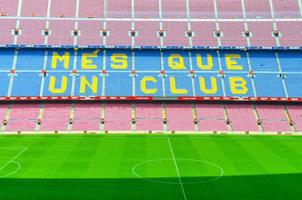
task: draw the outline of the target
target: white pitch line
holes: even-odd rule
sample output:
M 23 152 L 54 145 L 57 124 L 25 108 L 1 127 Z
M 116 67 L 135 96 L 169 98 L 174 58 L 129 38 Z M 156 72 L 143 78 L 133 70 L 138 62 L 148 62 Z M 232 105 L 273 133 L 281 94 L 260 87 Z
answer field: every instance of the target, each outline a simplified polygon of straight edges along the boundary
M 168 141 L 170 149 L 172 155 L 176 170 L 179 180 L 180 184 L 183 194 L 185 200 L 187 200 L 185 191 L 183 185 L 183 184 L 179 171 L 176 161 L 174 153 L 172 147 L 169 137 L 167 137 L 168 139 Z
M 3 169 L 12 162 L 25 152 L 28 148 L 29 147 L 25 147 L 22 151 L 15 156 L 0 168 L 0 171 Z

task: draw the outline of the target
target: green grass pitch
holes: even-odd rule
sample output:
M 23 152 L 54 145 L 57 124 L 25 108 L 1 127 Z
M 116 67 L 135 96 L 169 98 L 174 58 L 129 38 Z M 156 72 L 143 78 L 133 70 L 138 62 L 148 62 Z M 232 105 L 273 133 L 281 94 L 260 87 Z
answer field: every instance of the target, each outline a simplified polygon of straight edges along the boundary
M 0 136 L 0 199 L 11 200 L 20 199 L 83 200 L 98 199 L 145 200 L 169 200 L 236 199 L 245 200 L 266 199 L 302 199 L 302 137 L 288 136 L 253 136 L 217 135 L 191 135 L 34 135 L 20 135 Z

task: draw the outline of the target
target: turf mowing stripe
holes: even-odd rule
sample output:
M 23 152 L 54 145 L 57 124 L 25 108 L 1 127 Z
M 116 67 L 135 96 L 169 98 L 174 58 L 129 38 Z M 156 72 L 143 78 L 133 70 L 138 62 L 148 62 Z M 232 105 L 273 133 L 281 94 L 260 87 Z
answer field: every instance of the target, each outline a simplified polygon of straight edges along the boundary
M 176 170 L 179 180 L 180 184 L 183 194 L 185 200 L 187 200 L 185 192 L 182 181 L 179 171 L 176 161 L 173 150 L 169 137 L 169 136 L 167 137 L 170 149 L 172 155 Z

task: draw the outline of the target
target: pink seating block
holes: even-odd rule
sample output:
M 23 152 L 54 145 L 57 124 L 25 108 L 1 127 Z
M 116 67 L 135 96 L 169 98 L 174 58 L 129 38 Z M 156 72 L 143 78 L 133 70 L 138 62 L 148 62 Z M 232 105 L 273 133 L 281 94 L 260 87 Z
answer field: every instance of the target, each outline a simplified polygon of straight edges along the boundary
M 35 16 L 40 17 L 47 16 L 48 1 L 34 0 L 23 0 L 22 5 L 21 17 L 22 16 L 26 16 L 30 17 L 31 16 Z
M 152 22 L 136 22 L 135 25 L 135 30 L 138 31 L 138 35 L 139 36 L 135 37 L 135 45 L 138 46 L 159 46 L 160 44 L 160 37 L 157 36 L 157 30 L 158 32 L 160 28 L 159 26 L 159 22 L 154 22 L 150 21 Z
M 184 18 L 187 16 L 186 1 L 187 0 L 174 0 L 172 4 L 171 0 L 163 0 L 161 1 L 162 5 L 162 12 L 163 18 Z
M 294 121 L 296 129 L 298 130 L 296 131 L 302 132 L 302 106 L 298 105 L 287 105 L 287 109 L 292 120 Z
M 216 29 L 215 23 L 213 22 L 191 22 L 191 28 L 195 35 L 192 39 L 193 46 L 211 46 L 211 47 L 215 46 L 215 48 L 218 44 L 218 41 L 216 37 L 214 37 L 214 32 Z
M 222 106 L 218 104 L 196 104 L 195 109 L 196 107 L 197 118 L 199 119 L 199 123 L 200 131 L 226 131 L 228 130 L 227 127 L 225 120 Z
M 159 16 L 159 5 L 158 0 L 148 0 L 147 4 L 145 1 L 134 1 L 135 15 L 138 18 L 158 18 Z
M 90 17 L 95 18 L 104 17 L 104 1 L 102 0 L 90 0 L 86 1 L 81 0 L 80 2 L 79 11 L 79 16 L 83 18 L 87 18 Z
M 63 0 L 65 1 L 59 0 L 52 0 L 51 5 L 51 7 L 50 16 L 55 17 L 75 17 L 76 13 L 76 1 L 78 0 Z
M 5 130 L 10 132 L 13 131 L 33 131 L 35 130 L 36 122 L 37 119 L 39 114 L 40 106 L 39 104 L 13 104 L 11 110 L 10 118 L 9 118 L 7 126 Z
M 227 104 L 225 105 L 227 112 L 229 120 L 230 119 L 232 127 L 234 131 L 259 131 L 259 129 L 257 123 L 256 117 L 253 111 L 252 105 L 248 104 Z
M 2 15 L 11 16 L 16 16 L 17 14 L 18 4 L 19 0 L 0 0 L 0 13 L 4 14 Z
M 270 18 L 272 17 L 271 13 L 270 4 L 269 6 L 269 1 L 257 0 L 246 0 L 245 2 L 245 6 L 246 14 L 247 18 Z
M 185 32 L 188 30 L 188 26 L 186 22 L 164 22 L 163 25 L 164 30 L 166 30 L 167 35 L 168 36 L 164 37 L 164 46 L 189 46 L 189 41 L 188 37 L 185 36 Z
M 44 107 L 44 113 L 40 130 L 43 131 L 56 131 L 54 130 L 61 131 L 66 131 L 68 126 L 68 121 L 70 116 L 71 108 L 71 104 L 45 104 Z
M 101 104 L 97 104 L 93 103 L 94 104 L 76 104 L 75 108 L 74 119 L 73 127 L 73 131 L 99 131 L 100 127 L 101 109 Z
M 243 14 L 241 0 L 216 0 L 217 2 L 218 17 L 221 18 L 226 19 L 231 18 L 235 19 L 242 18 L 243 16 Z
M 4 104 L 0 104 L 0 124 L 2 121 L 3 120 L 5 119 L 5 117 L 7 111 L 8 105 Z
M 244 47 L 242 46 L 247 46 L 247 41 L 245 37 L 243 37 L 244 25 L 244 23 L 240 22 L 223 22 L 221 23 L 220 24 L 220 30 L 224 31 L 223 32 L 223 37 L 221 38 L 222 44 L 222 46 L 239 46 Z
M 107 1 L 107 7 L 108 17 L 113 18 L 123 18 L 121 17 L 127 18 L 131 17 L 131 0 L 122 0 L 124 1 L 118 0 L 109 0 L 111 1 Z
M 277 22 L 278 31 L 279 29 L 281 32 L 281 37 L 279 38 L 280 44 L 281 46 L 285 46 L 296 47 L 302 46 L 302 39 L 301 41 L 302 33 L 301 35 L 302 27 L 302 22 L 296 21 L 290 21 L 286 22 Z
M 273 4 L 275 16 L 277 18 L 296 18 L 301 17 L 299 7 L 298 1 L 296 0 L 272 0 Z
M 103 45 L 103 35 L 102 37 L 101 32 L 103 29 L 103 22 L 97 21 L 79 21 L 78 23 L 78 27 L 81 32 L 81 34 L 78 38 L 77 44 L 80 45 L 86 46 L 87 45 Z
M 41 31 L 45 29 L 46 21 L 42 20 L 20 20 L 20 27 L 22 31 L 22 34 L 18 36 L 18 44 L 29 45 L 37 45 L 44 44 L 45 38 L 44 34 L 43 36 Z
M 131 37 L 129 36 L 129 32 L 131 29 L 131 23 L 129 22 L 109 21 L 111 22 L 107 22 L 107 27 L 106 27 L 109 32 L 109 36 L 107 37 L 107 41 L 106 45 L 111 46 L 131 46 Z
M 253 32 L 252 33 L 252 37 L 250 38 L 251 44 L 251 46 L 258 46 L 271 47 L 276 46 L 275 39 L 272 35 L 273 27 L 272 23 L 270 22 L 249 22 L 248 25 L 249 31 Z
M 282 106 L 276 105 L 256 105 L 256 107 L 259 117 L 263 124 L 262 125 L 264 129 L 264 131 L 291 131 L 291 128 L 287 120 L 283 109 Z
M 167 104 L 166 107 L 168 123 L 168 130 L 173 131 L 195 131 L 193 116 L 192 108 L 191 104 Z
M 136 104 L 136 130 L 139 131 L 150 131 L 148 130 L 155 131 L 161 131 L 163 130 L 162 113 L 162 108 L 161 104 Z
M 212 0 L 202 0 L 204 1 L 196 0 L 190 0 L 190 17 L 193 18 L 208 18 L 212 19 L 215 18 L 214 5 L 214 1 Z
M 118 131 L 130 131 L 131 129 L 131 104 L 106 104 L 105 109 L 105 125 L 104 123 L 105 130 Z
M 13 44 L 14 42 L 14 35 L 12 33 L 13 29 L 17 28 L 16 27 L 16 20 L 6 19 L 0 19 L 0 36 L 1 34 L 0 40 L 0 44 Z
M 50 45 L 70 45 L 74 44 L 74 38 L 72 35 L 72 30 L 74 30 L 74 22 L 72 21 L 51 21 L 49 27 L 50 25 L 51 34 L 47 37 L 49 38 L 48 43 Z

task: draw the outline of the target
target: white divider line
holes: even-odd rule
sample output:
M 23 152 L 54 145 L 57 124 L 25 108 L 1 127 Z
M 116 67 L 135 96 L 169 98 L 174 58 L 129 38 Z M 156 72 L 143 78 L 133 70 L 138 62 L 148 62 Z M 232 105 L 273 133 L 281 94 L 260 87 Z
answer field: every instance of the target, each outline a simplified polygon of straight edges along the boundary
M 277 51 L 275 54 L 278 67 L 278 68 L 280 72 L 280 74 L 283 74 L 282 66 L 281 65 L 279 55 Z M 282 82 L 283 90 L 284 88 L 285 96 L 288 98 L 289 97 L 287 88 L 286 83 L 284 78 L 286 77 L 280 77 Z
M 301 18 L 302 16 L 302 0 L 298 0 L 298 1 L 300 12 Z
M 173 149 L 170 141 L 169 136 L 167 137 L 169 145 L 169 146 L 172 156 L 176 170 L 179 180 L 183 195 L 184 199 L 185 200 L 187 200 L 186 194 L 184 188 L 183 184 L 179 171 L 177 163 L 175 157 Z
M 51 17 L 50 16 L 50 13 L 52 0 L 48 0 L 47 13 L 47 18 Z M 50 32 L 48 35 L 44 35 L 45 39 L 44 41 L 44 45 L 47 45 L 48 43 L 49 36 Z M 46 22 L 46 23 L 45 27 L 48 31 L 50 22 L 48 19 Z

